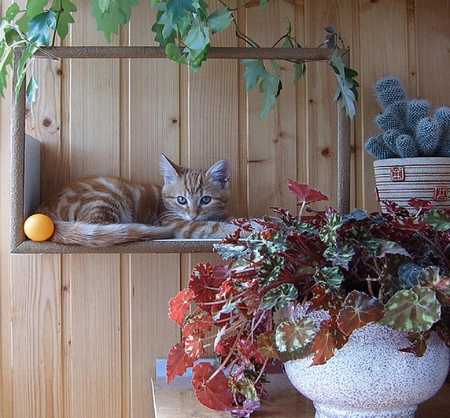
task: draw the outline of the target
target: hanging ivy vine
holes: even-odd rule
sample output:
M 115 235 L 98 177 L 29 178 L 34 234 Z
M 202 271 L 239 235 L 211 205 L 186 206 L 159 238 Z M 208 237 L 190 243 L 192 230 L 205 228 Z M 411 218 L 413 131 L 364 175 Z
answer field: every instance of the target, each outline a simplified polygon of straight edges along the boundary
M 257 48 L 261 46 L 242 32 L 238 26 L 235 16 L 242 8 L 247 6 L 252 0 L 246 1 L 236 8 L 232 8 L 222 0 L 216 0 L 213 11 L 208 2 L 201 0 L 150 0 L 150 7 L 156 10 L 156 19 L 151 28 L 159 45 L 164 47 L 168 58 L 177 62 L 188 65 L 194 71 L 198 71 L 208 56 L 211 46 L 211 36 L 230 27 L 234 27 L 235 34 L 250 47 Z M 26 8 L 21 10 L 17 3 L 12 3 L 0 21 L 0 95 L 4 98 L 4 92 L 8 85 L 8 69 L 13 67 L 13 51 L 15 47 L 24 47 L 21 58 L 16 69 L 17 75 L 17 82 L 14 89 L 17 94 L 23 84 L 27 70 L 37 51 L 45 53 L 45 47 L 53 46 L 57 37 L 64 40 L 69 31 L 69 25 L 75 23 L 74 16 L 78 8 L 71 0 L 28 0 Z M 245 69 L 244 75 L 247 92 L 257 87 L 263 96 L 260 118 L 264 118 L 275 104 L 282 89 L 282 82 L 280 76 L 279 65 L 275 60 L 246 59 L 241 62 Z M 355 79 L 357 72 L 345 66 L 337 50 L 346 46 L 333 27 L 326 27 L 326 39 L 318 46 L 335 49 L 331 59 L 327 62 L 337 79 L 337 88 L 334 100 L 340 99 L 349 117 L 355 116 L 355 102 L 358 98 L 357 89 L 359 85 Z M 132 19 L 132 8 L 138 4 L 138 0 L 88 0 L 92 5 L 92 13 L 97 25 L 97 29 L 103 33 L 107 41 L 111 41 L 112 34 L 118 34 L 121 26 L 125 25 Z M 302 48 L 293 35 L 290 22 L 285 33 L 272 47 L 291 48 Z M 27 85 L 27 100 L 31 106 L 34 103 L 38 81 L 31 75 Z M 294 85 L 298 82 L 306 72 L 306 61 L 291 61 L 295 69 Z M 266 9 L 268 0 L 259 0 L 260 6 Z

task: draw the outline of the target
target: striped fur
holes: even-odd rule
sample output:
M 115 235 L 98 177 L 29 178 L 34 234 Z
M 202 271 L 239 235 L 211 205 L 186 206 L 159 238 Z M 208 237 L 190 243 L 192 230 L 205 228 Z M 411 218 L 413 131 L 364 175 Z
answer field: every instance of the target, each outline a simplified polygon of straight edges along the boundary
M 219 161 L 208 170 L 197 170 L 180 167 L 162 155 L 161 168 L 165 183 L 162 188 L 153 184 L 142 184 L 111 176 L 91 177 L 75 181 L 64 187 L 39 207 L 37 212 L 48 215 L 55 222 L 55 232 L 49 240 L 57 243 L 81 245 L 91 247 L 103 247 L 133 241 L 173 238 L 221 238 L 236 231 L 237 227 L 227 222 L 229 218 L 226 208 L 229 197 L 229 185 L 230 168 L 228 162 L 224 160 Z

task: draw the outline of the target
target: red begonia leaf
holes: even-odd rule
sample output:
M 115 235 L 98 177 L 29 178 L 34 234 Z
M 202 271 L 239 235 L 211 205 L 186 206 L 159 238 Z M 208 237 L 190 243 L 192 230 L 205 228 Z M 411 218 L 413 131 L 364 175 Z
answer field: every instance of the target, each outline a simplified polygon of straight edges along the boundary
M 340 310 L 337 321 L 338 326 L 344 334 L 349 335 L 355 330 L 362 327 L 371 322 L 376 322 L 383 318 L 384 314 L 384 304 L 376 298 L 373 298 L 364 293 L 355 290 L 348 294 L 345 300 L 345 307 Z
M 199 263 L 193 270 L 188 285 L 189 288 L 195 292 L 194 301 L 206 310 L 210 310 L 208 303 L 212 302 L 216 299 L 216 295 L 220 290 L 221 285 L 225 278 L 227 270 L 228 270 L 226 266 L 215 266 L 214 268 L 208 263 Z
M 196 364 L 193 368 L 193 373 L 192 384 L 195 390 L 196 395 L 199 401 L 208 408 L 219 411 L 228 411 L 232 409 L 232 404 L 233 396 L 226 377 L 222 370 L 218 371 L 212 379 L 209 378 L 217 371 L 217 367 L 209 363 L 204 362 Z
M 169 313 L 169 317 L 180 326 L 183 324 L 186 312 L 189 310 L 191 301 L 192 301 L 194 296 L 194 292 L 190 289 L 184 289 L 178 293 L 175 297 L 170 300 L 169 305 L 170 306 Z
M 293 180 L 288 179 L 289 184 L 288 185 L 289 190 L 295 194 L 299 199 L 298 205 L 303 205 L 319 201 L 328 200 L 327 196 L 316 190 L 311 188 L 308 184 L 301 184 Z
M 195 332 L 197 332 L 200 336 L 204 337 L 206 333 L 211 330 L 212 326 L 213 320 L 210 314 L 203 310 L 198 309 L 193 314 L 186 318 L 186 320 L 182 329 L 183 336 L 186 338 L 189 335 Z
M 313 342 L 313 351 L 314 355 L 313 360 L 313 365 L 318 365 L 325 364 L 330 358 L 334 356 L 334 350 L 336 347 L 336 343 L 333 331 L 333 323 L 335 327 L 335 321 L 325 321 L 321 323 L 320 330 L 316 332 Z
M 167 383 L 169 383 L 177 376 L 181 376 L 186 372 L 187 368 L 192 367 L 194 363 L 192 359 L 185 352 L 183 343 L 176 343 L 170 350 L 167 357 L 166 372 Z
M 197 332 L 193 332 L 186 337 L 185 342 L 185 351 L 188 356 L 194 361 L 198 360 L 202 356 L 207 353 L 206 352 L 203 345 L 202 336 Z
M 416 198 L 413 198 L 408 201 L 409 205 L 415 209 L 416 211 L 420 211 L 424 209 L 427 210 L 429 210 L 434 209 L 434 208 L 430 201 Z
M 276 348 L 274 337 L 274 331 L 269 331 L 259 335 L 257 339 L 259 351 L 264 357 L 268 358 L 281 359 Z

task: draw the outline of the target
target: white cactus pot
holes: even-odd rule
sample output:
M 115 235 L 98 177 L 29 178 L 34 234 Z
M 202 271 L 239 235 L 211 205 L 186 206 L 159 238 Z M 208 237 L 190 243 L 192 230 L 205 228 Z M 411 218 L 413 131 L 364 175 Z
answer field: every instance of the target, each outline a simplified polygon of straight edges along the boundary
M 440 157 L 419 157 L 417 158 L 395 158 L 378 160 L 374 161 L 374 167 L 377 199 L 380 203 L 383 211 L 386 209 L 382 202 L 388 200 L 393 201 L 406 208 L 413 214 L 416 212 L 408 205 L 408 201 L 412 198 L 416 198 L 430 201 L 436 208 L 443 207 L 450 207 L 450 158 Z
M 435 395 L 445 382 L 449 367 L 449 350 L 444 341 L 434 334 L 430 339 L 425 355 L 421 357 L 399 350 L 409 346 L 407 334 L 398 332 L 386 327 L 373 323 L 355 331 L 350 337 L 348 342 L 324 365 L 311 366 L 311 358 L 290 361 L 284 364 L 287 375 L 294 387 L 305 396 L 313 401 L 316 409 L 316 418 L 413 418 L 418 405 Z

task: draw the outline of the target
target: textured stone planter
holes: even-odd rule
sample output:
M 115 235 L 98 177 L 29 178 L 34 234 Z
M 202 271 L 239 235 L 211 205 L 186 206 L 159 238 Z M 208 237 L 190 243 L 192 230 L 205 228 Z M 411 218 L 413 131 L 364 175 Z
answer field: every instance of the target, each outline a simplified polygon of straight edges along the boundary
M 446 378 L 449 366 L 449 349 L 437 335 L 432 335 L 429 341 L 428 347 L 423 357 L 417 357 L 413 354 L 399 351 L 409 345 L 406 333 L 401 333 L 377 324 L 369 324 L 353 333 L 345 346 L 341 349 L 324 365 L 311 366 L 311 358 L 290 361 L 285 364 L 286 373 L 295 388 L 305 396 L 313 401 L 316 409 L 316 418 L 413 418 L 418 405 L 435 395 L 442 386 Z
M 381 202 L 387 200 L 393 201 L 415 213 L 408 204 L 408 200 L 412 198 L 416 198 L 430 201 L 436 207 L 450 207 L 450 158 L 438 157 L 420 157 L 418 158 L 399 158 L 378 160 L 374 161 L 374 165 L 377 199 L 380 203 L 383 211 L 386 209 Z

